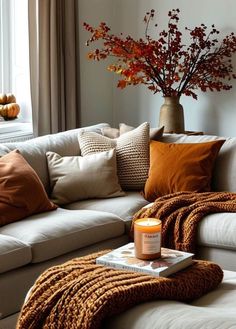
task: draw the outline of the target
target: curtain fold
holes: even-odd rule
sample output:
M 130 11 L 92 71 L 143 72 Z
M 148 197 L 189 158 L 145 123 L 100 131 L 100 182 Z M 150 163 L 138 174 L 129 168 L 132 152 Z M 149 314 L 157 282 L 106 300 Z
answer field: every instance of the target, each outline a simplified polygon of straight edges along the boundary
M 79 127 L 80 110 L 79 89 L 79 76 L 78 31 L 77 27 L 78 17 L 78 0 L 28 0 L 29 24 L 29 45 L 30 67 L 30 75 L 32 106 L 33 124 L 35 136 L 58 132 Z

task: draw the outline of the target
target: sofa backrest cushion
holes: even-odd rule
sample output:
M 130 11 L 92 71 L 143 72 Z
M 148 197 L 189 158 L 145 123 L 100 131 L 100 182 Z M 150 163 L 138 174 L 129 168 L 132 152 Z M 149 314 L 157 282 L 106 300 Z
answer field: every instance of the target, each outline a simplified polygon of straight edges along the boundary
M 17 150 L 15 150 L 0 158 L 0 226 L 22 219 L 30 215 L 37 213 L 53 210 L 58 207 L 50 201 L 42 184 L 37 174 Z
M 236 192 L 236 137 L 222 137 L 211 135 L 194 135 L 190 136 L 183 134 L 164 134 L 160 141 L 170 143 L 198 143 L 217 140 L 224 139 L 225 141 L 220 150 L 215 162 L 212 179 L 212 190 L 217 191 L 223 191 Z
M 76 129 L 70 130 L 67 131 L 49 135 L 46 135 L 22 142 L 17 142 L 0 144 L 0 157 L 5 154 L 13 150 L 18 149 L 22 155 L 36 172 L 41 180 L 48 194 L 50 191 L 50 183 L 48 170 L 47 165 L 46 152 L 49 151 L 55 152 L 63 156 L 71 156 L 80 154 L 80 149 L 78 141 L 78 132 L 82 129 L 80 128 Z M 91 126 L 83 128 L 83 130 L 90 131 L 94 131 L 101 134 L 101 127 L 109 127 L 109 125 L 105 123 L 100 124 Z

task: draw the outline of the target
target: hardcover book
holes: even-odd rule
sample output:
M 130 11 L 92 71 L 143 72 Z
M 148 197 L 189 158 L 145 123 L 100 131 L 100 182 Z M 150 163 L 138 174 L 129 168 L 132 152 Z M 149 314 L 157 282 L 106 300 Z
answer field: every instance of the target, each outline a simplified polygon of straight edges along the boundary
M 187 267 L 191 265 L 194 254 L 181 251 L 164 248 L 161 248 L 161 257 L 154 260 L 142 260 L 135 257 L 134 243 L 129 243 L 106 254 L 101 256 L 96 259 L 96 263 L 102 265 L 107 266 L 113 268 L 140 272 L 148 275 L 162 277 L 166 277 Z

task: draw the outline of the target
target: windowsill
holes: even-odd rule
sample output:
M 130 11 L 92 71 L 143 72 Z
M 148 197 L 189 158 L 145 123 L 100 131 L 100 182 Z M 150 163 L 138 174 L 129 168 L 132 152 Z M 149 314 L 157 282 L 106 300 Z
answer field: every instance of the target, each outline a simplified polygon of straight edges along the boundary
M 0 142 L 8 142 L 20 140 L 24 140 L 28 139 L 33 138 L 32 124 L 30 123 L 26 123 L 20 122 L 16 120 L 12 121 L 0 121 Z

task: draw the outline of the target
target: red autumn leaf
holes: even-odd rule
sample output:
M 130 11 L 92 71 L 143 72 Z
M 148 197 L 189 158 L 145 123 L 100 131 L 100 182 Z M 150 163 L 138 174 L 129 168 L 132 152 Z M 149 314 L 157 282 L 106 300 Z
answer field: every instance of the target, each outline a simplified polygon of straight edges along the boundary
M 117 86 L 119 88 L 123 89 L 127 86 L 127 82 L 124 80 L 119 80 Z

